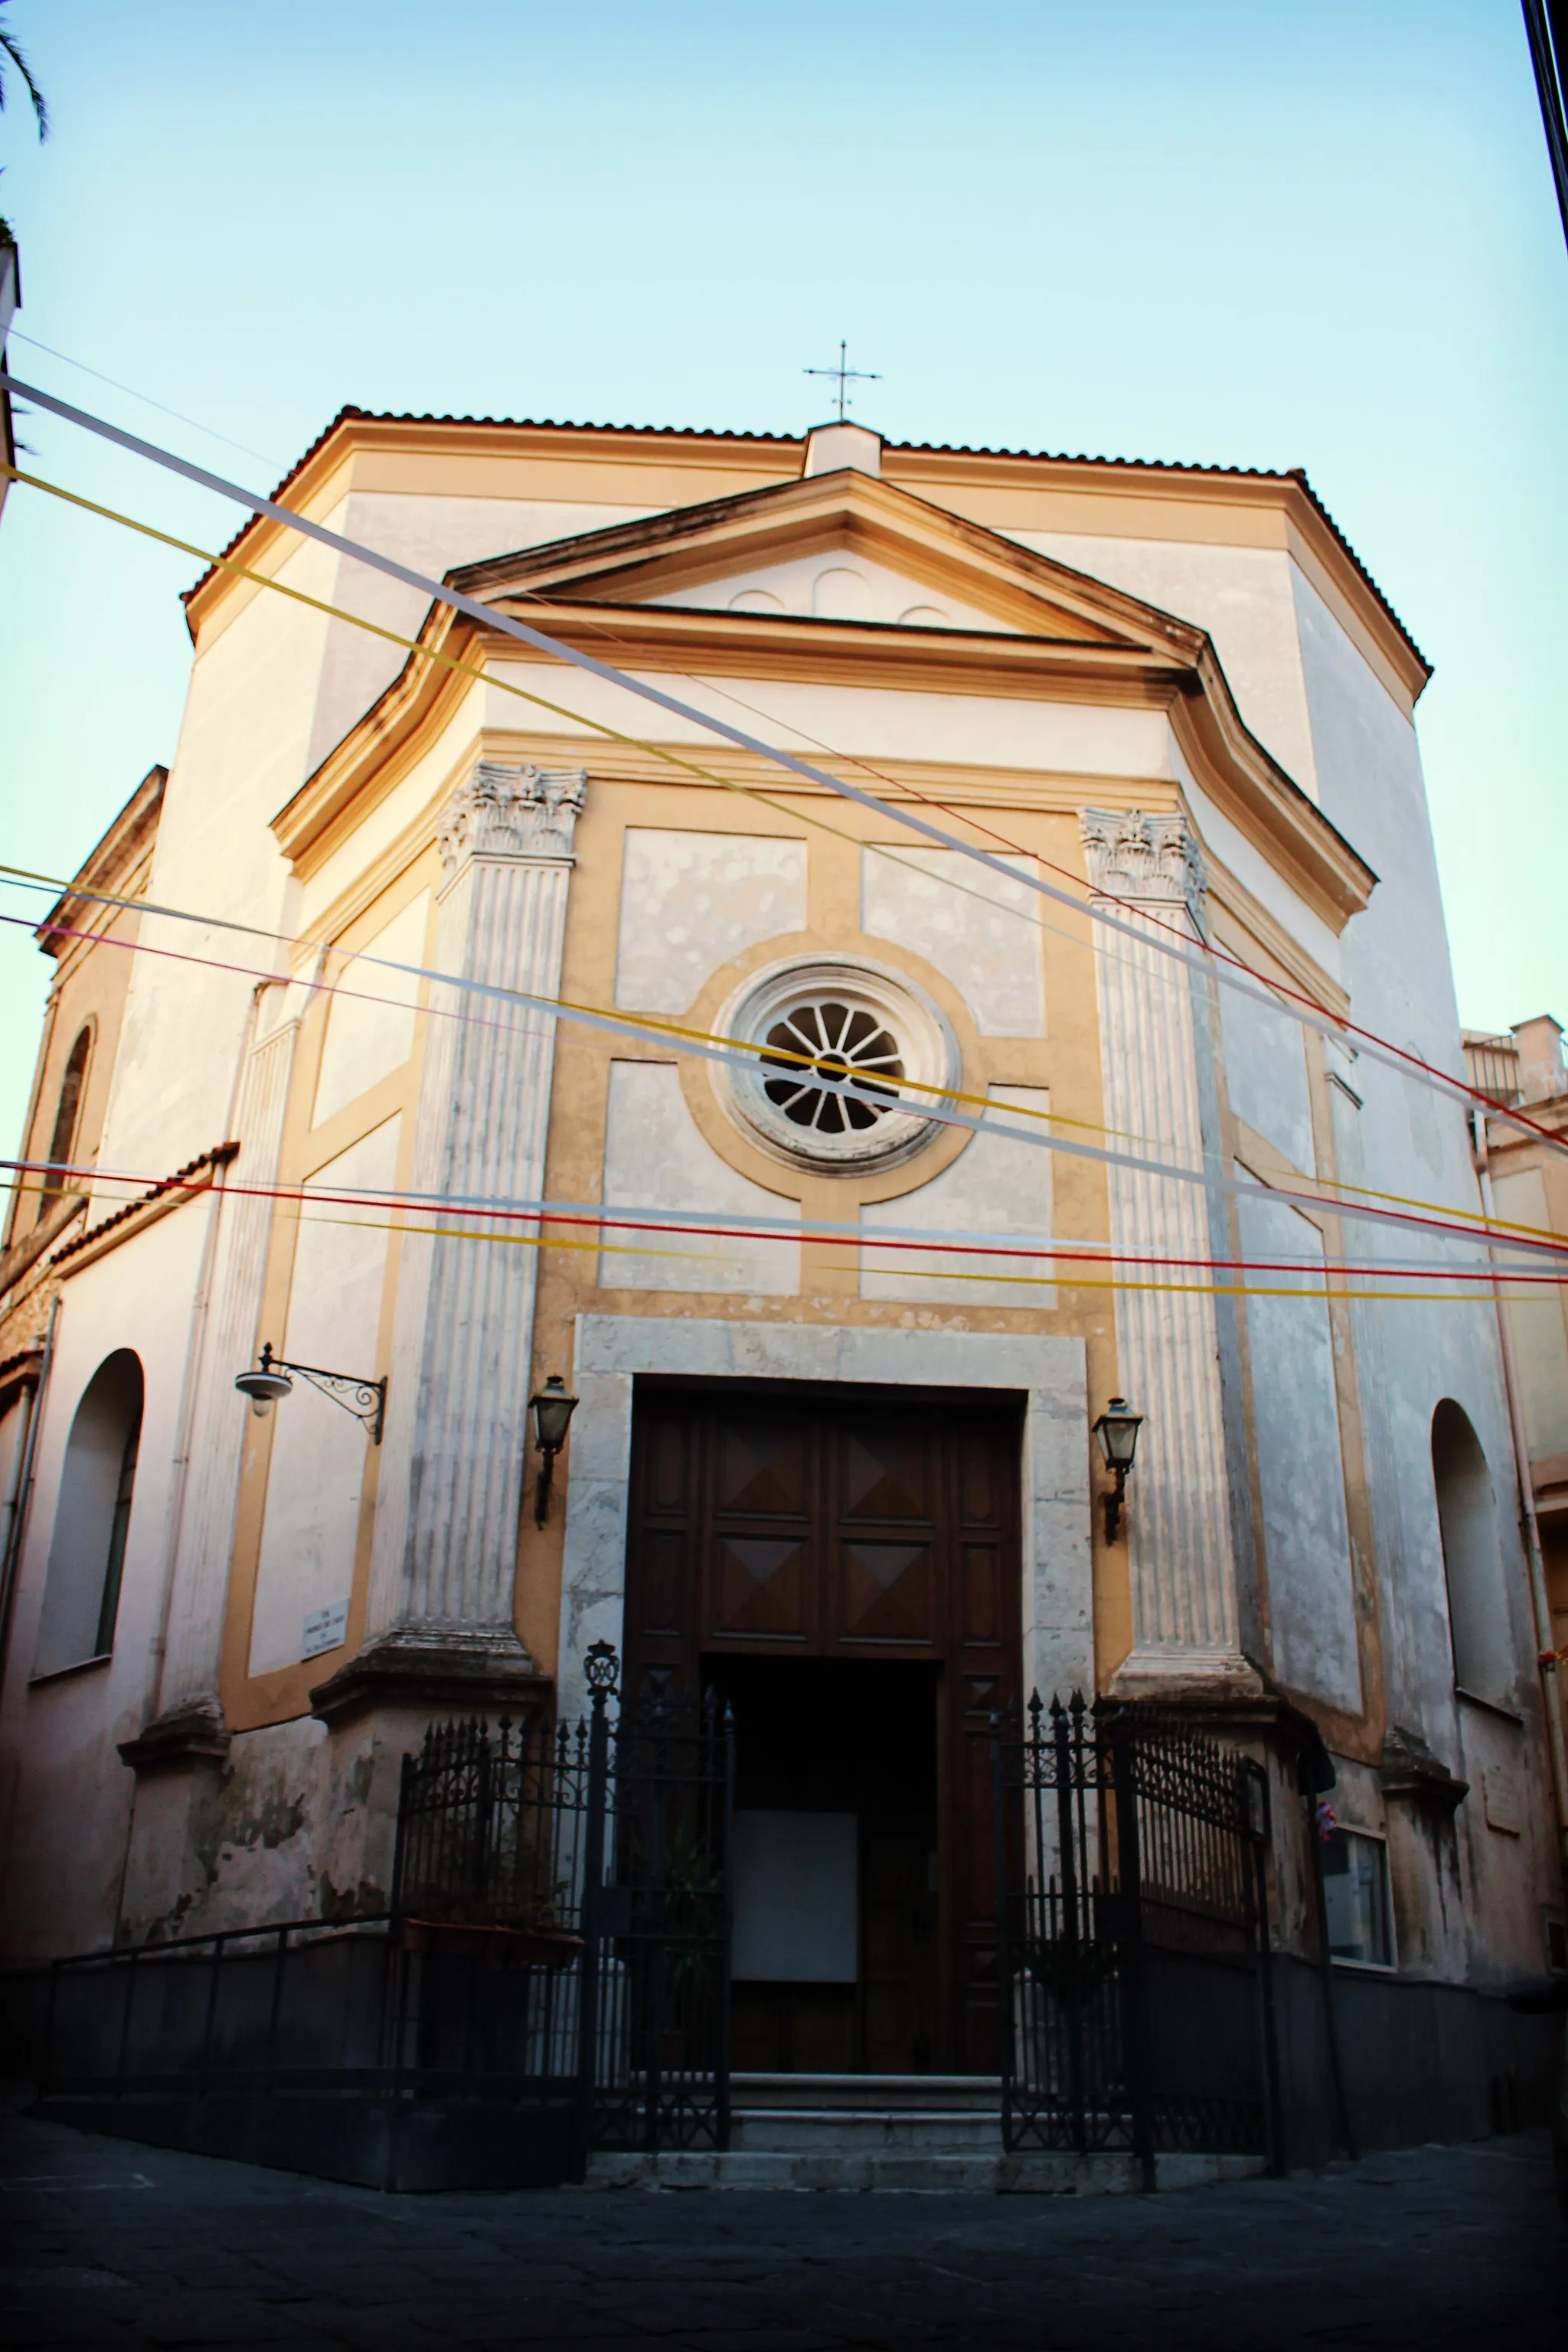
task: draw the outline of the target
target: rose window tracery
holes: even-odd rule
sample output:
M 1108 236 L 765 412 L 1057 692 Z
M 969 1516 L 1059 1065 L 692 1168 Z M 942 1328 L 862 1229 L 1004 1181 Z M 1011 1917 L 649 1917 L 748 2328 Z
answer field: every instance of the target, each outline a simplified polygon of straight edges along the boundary
M 909 1154 L 933 1132 L 930 1108 L 942 1087 L 956 1084 L 957 1045 L 939 1010 L 913 985 L 879 967 L 854 961 L 809 960 L 776 966 L 752 977 L 721 1015 L 721 1034 L 758 1049 L 754 1058 L 727 1072 L 719 1087 L 731 1117 L 773 1155 L 801 1165 L 847 1171 Z

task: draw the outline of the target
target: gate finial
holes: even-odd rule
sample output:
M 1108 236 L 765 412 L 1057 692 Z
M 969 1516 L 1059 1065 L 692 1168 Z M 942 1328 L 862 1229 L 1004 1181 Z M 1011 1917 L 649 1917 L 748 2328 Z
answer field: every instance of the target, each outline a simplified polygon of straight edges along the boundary
M 601 1706 L 615 1693 L 618 1680 L 618 1661 L 615 1645 L 601 1639 L 590 1645 L 584 1658 L 584 1674 L 595 1706 Z

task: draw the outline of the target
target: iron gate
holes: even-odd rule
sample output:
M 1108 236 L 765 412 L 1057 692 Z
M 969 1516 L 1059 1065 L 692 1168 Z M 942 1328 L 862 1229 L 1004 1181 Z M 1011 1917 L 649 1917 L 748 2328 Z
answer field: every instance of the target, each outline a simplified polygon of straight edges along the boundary
M 1268 1781 L 1261 1767 L 1142 1705 L 1053 1699 L 1047 1713 L 1035 1694 L 1025 1723 L 994 1721 L 1004 2140 L 1008 2149 L 1131 2149 L 1151 2187 L 1159 2149 L 1263 2152 L 1279 2165 L 1279 2101 L 1267 1894 Z
M 393 1908 L 405 1954 L 393 2032 L 400 2060 L 428 2079 L 450 2068 L 529 2083 L 543 2099 L 573 2103 L 579 2163 L 592 2147 L 633 2149 L 727 2145 L 729 2134 L 730 1837 L 733 1766 L 732 1723 L 718 1697 L 656 1697 L 610 1712 L 617 1669 L 612 1645 L 595 1643 L 586 1661 L 592 1704 L 586 1722 L 514 1735 L 504 1720 L 494 1735 L 479 1721 L 430 1727 L 420 1754 L 405 1759 Z

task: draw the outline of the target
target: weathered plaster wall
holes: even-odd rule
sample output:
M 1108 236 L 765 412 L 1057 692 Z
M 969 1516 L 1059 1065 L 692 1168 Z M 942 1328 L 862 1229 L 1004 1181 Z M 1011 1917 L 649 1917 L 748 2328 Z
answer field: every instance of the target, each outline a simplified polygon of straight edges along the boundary
M 1295 1016 L 1230 987 L 1218 988 L 1226 1088 L 1233 1111 L 1268 1141 L 1297 1169 L 1310 1175 L 1315 1168 L 1311 1108 L 1302 1025 Z
M 938 1251 L 920 1255 L 866 1244 L 861 1254 L 860 1297 L 868 1298 L 917 1302 L 936 1311 L 969 1306 L 1026 1307 L 1047 1312 L 1058 1304 L 1049 1260 L 1037 1260 L 1033 1267 L 1002 1252 L 973 1254 L 975 1242 L 999 1235 L 1025 1235 L 1037 1246 L 1052 1233 L 1052 1164 L 1049 1153 L 1023 1141 L 981 1131 L 946 1169 L 915 1191 L 861 1211 L 861 1225 L 968 1241 L 964 1253 Z M 1038 1119 L 1049 1109 L 1049 1090 L 993 1085 L 988 1089 L 989 1105 L 1001 1114 L 1012 1109 Z
M 720 1157 L 700 1133 L 685 1103 L 677 1065 L 616 1060 L 611 1065 L 604 1166 L 604 1198 L 606 1207 L 707 1213 L 716 1220 L 780 1219 L 793 1204 L 751 1181 Z M 799 1243 L 788 1237 L 728 1240 L 705 1234 L 652 1235 L 641 1250 L 634 1232 L 616 1232 L 600 1253 L 599 1277 L 603 1287 L 789 1297 L 801 1289 Z
M 1333 1345 L 1326 1301 L 1321 1238 L 1312 1223 L 1285 1203 L 1243 1195 L 1237 1203 L 1244 1255 L 1275 1268 L 1260 1277 L 1246 1309 L 1275 1671 L 1287 1686 L 1356 1714 L 1363 1703 Z M 1305 1261 L 1299 1274 L 1277 1269 Z M 1237 1179 L 1249 1181 L 1250 1171 L 1238 1166 Z
M 625 833 L 615 993 L 616 1004 L 630 1009 L 676 1013 L 687 1010 L 713 970 L 760 941 L 805 929 L 806 916 L 806 844 L 796 839 L 635 826 Z
M 1037 859 L 1008 860 L 1025 878 L 1015 883 L 954 851 L 921 846 L 908 836 L 884 844 L 892 856 L 861 850 L 861 927 L 868 935 L 895 940 L 930 961 L 962 994 L 982 1035 L 1035 1038 L 1045 1034 L 1046 1022 L 1039 945 L 1045 903 L 1029 884 L 1041 877 Z
M 1519 1368 L 1529 1451 L 1532 1459 L 1568 1454 L 1568 1339 L 1562 1293 L 1554 1289 L 1526 1289 L 1519 1286 L 1511 1295 L 1508 1309 Z M 1538 1167 L 1493 1177 L 1493 1193 L 1500 1220 L 1545 1230 L 1552 1223 L 1543 1172 Z

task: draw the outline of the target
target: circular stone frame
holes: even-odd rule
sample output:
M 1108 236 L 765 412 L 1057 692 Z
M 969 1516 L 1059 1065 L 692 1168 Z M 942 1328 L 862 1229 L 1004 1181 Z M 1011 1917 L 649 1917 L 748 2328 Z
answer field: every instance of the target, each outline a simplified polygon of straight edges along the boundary
M 925 992 L 901 975 L 859 958 L 795 956 L 752 973 L 724 1004 L 714 1024 L 719 1034 L 762 1046 L 774 1025 L 797 1008 L 826 999 L 867 1013 L 897 1042 L 904 1080 L 932 1087 L 956 1087 L 963 1068 L 959 1043 L 946 1017 Z M 728 1118 L 753 1143 L 789 1167 L 822 1173 L 863 1174 L 894 1166 L 917 1152 L 942 1126 L 921 1110 L 900 1108 L 885 1111 L 868 1127 L 827 1134 L 796 1123 L 769 1097 L 764 1087 L 780 1075 L 759 1059 L 749 1066 L 725 1066 L 712 1070 L 715 1090 Z

